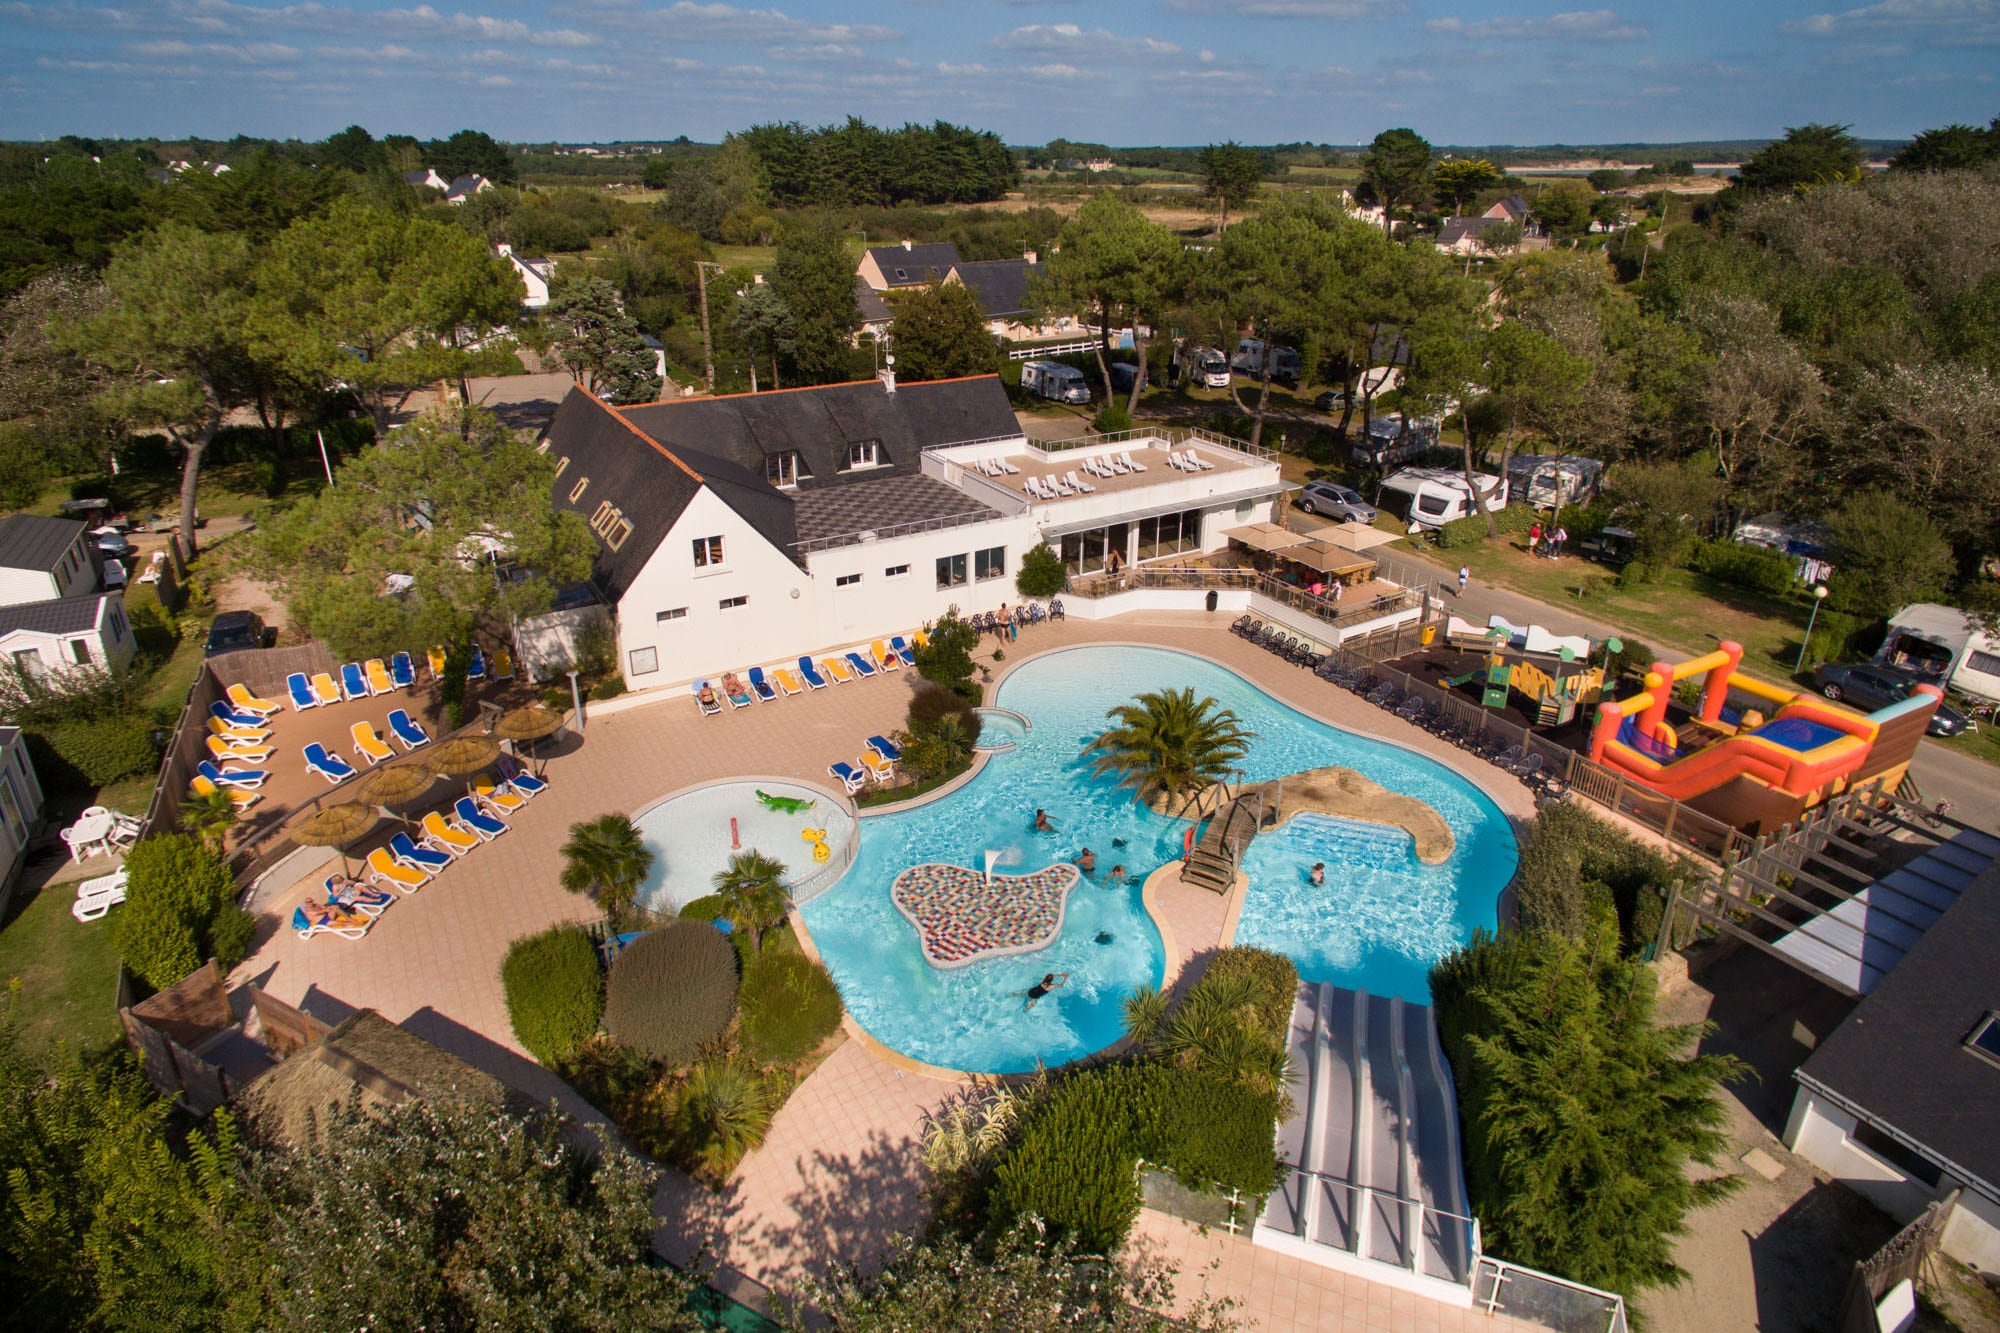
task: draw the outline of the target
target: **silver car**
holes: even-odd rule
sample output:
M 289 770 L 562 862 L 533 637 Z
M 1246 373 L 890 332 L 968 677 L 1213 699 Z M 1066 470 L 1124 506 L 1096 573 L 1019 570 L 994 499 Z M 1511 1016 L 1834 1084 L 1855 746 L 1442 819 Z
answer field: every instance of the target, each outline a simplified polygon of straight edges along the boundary
M 1378 511 L 1351 488 L 1328 482 L 1313 482 L 1305 485 L 1294 498 L 1294 502 L 1303 512 L 1313 515 L 1322 515 L 1344 522 L 1352 521 L 1368 524 L 1375 520 Z

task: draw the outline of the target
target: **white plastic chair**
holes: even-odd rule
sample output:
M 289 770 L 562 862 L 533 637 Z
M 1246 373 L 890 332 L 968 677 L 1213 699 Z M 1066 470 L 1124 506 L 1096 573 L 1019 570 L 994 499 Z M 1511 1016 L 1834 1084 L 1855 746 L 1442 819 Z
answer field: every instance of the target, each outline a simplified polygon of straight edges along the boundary
M 1125 467 L 1136 473 L 1142 473 L 1147 470 L 1145 466 L 1137 462 L 1130 451 L 1121 452 L 1120 458 Z
M 1001 471 L 1007 475 L 1016 475 L 1021 471 L 1018 467 L 1004 458 L 995 460 L 996 465 Z
M 1081 480 L 1076 470 L 1072 469 L 1064 479 L 1068 484 L 1085 494 L 1093 494 L 1096 488 L 1092 485 Z

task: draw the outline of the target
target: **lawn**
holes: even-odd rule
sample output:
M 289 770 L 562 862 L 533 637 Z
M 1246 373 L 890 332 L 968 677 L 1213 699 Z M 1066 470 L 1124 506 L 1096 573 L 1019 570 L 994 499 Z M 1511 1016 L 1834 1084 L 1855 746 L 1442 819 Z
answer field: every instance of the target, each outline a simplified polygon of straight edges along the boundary
M 713 247 L 715 261 L 721 263 L 726 268 L 744 267 L 760 273 L 770 274 L 775 264 L 775 246 L 745 246 L 717 245 Z
M 74 921 L 69 910 L 74 901 L 74 885 L 61 884 L 36 893 L 22 886 L 15 891 L 11 917 L 0 928 L 0 982 L 18 987 L 15 1014 L 26 1050 L 44 1051 L 60 1039 L 88 1051 L 116 1041 L 120 1032 L 115 1009 L 118 954 L 112 942 L 111 917 L 85 923 Z

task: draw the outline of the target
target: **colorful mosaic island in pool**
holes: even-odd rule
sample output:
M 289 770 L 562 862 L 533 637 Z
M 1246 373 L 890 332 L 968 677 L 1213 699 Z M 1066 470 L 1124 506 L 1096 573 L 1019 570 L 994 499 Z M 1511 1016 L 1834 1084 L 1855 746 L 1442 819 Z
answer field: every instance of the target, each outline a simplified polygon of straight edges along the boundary
M 1068 894 L 1080 880 L 1080 871 L 1072 864 L 1058 864 L 1025 876 L 991 875 L 949 864 L 927 863 L 908 868 L 894 880 L 891 897 L 896 907 L 916 927 L 924 958 L 936 968 L 958 968 L 987 957 L 1034 951 L 1047 946 L 1061 931 Z

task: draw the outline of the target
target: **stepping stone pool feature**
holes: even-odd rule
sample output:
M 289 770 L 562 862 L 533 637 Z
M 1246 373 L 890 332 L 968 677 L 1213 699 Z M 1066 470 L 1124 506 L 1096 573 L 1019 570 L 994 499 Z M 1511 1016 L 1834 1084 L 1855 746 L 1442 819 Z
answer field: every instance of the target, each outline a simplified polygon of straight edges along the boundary
M 924 958 L 935 968 L 958 968 L 989 957 L 1030 952 L 1046 947 L 1061 932 L 1067 898 L 1082 876 L 1074 864 L 1057 864 L 1027 875 L 987 875 L 972 869 L 941 863 L 923 863 L 901 872 L 892 884 L 891 897 L 896 909 L 915 926 Z

